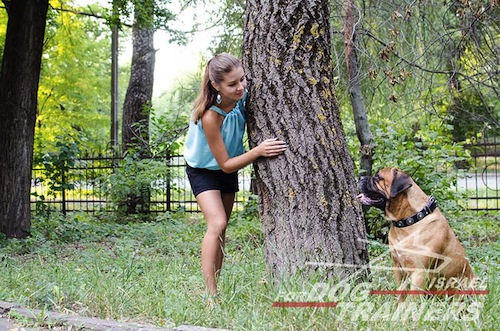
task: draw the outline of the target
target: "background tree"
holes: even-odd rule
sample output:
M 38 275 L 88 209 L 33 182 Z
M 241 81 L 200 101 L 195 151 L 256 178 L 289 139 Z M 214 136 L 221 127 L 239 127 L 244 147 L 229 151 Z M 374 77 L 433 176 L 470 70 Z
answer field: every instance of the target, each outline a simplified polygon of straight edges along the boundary
M 152 104 L 152 98 L 154 78 L 155 53 L 154 44 L 154 24 L 155 2 L 152 0 L 136 0 L 134 3 L 134 22 L 132 30 L 132 40 L 133 48 L 130 78 L 124 103 L 123 111 L 122 134 L 122 147 L 124 151 L 131 149 L 140 150 L 141 153 L 148 154 L 149 144 L 149 115 Z
M 356 9 L 354 4 L 354 0 L 345 0 L 343 6 L 343 32 L 345 47 L 345 55 L 347 70 L 348 90 L 351 101 L 357 136 L 360 144 L 359 176 L 372 175 L 372 170 L 373 160 L 372 156 L 373 150 L 372 142 L 373 136 L 370 129 L 366 109 L 364 103 L 361 82 L 362 77 L 358 60 L 358 55 L 356 38 L 358 33 L 357 28 L 360 22 L 361 18 Z
M 289 147 L 283 156 L 273 159 L 259 160 L 254 164 L 260 201 L 260 213 L 266 245 L 266 257 L 269 270 L 276 275 L 295 272 L 306 267 L 306 263 L 336 263 L 339 267 L 330 269 L 328 274 L 342 277 L 354 272 L 355 268 L 340 268 L 341 264 L 362 266 L 367 263 L 366 234 L 361 210 L 355 198 L 357 192 L 353 163 L 348 151 L 332 82 L 333 64 L 331 59 L 330 2 L 325 0 L 303 1 L 299 0 L 285 1 L 249 0 L 247 4 L 243 53 L 244 64 L 254 79 L 248 110 L 250 146 L 254 146 L 265 138 L 276 137 L 287 142 Z
M 162 10 L 160 3 L 154 0 L 133 0 L 134 23 L 132 29 L 132 42 L 133 46 L 130 78 L 124 103 L 122 122 L 122 149 L 124 153 L 135 154 L 140 158 L 150 154 L 150 114 L 152 106 L 152 101 L 154 78 L 155 57 L 154 40 L 154 33 L 157 27 L 157 17 L 163 22 L 173 19 L 173 15 L 166 9 Z M 142 213 L 149 213 L 150 185 L 140 185 L 139 192 L 134 191 L 127 194 L 126 209 L 127 214 L 135 213 L 139 208 Z M 116 0 L 117 8 L 124 10 L 128 7 L 129 2 L 121 3 Z
M 137 0 L 134 4 L 134 23 L 132 29 L 132 41 L 133 47 L 130 77 L 123 107 L 122 126 L 122 149 L 124 153 L 137 154 L 140 158 L 149 155 L 150 143 L 149 123 L 152 104 L 155 58 L 153 21 L 154 17 L 154 0 Z M 133 191 L 128 194 L 125 202 L 127 214 L 136 213 L 138 208 L 143 213 L 149 213 L 150 189 L 148 182 L 143 185 L 139 185 L 138 191 Z
M 15 1 L 4 1 L 9 16 L 0 76 L 0 152 L 2 156 L 0 163 L 0 231 L 10 237 L 24 238 L 29 234 L 30 222 L 30 200 L 31 172 L 33 155 L 34 135 L 37 107 L 37 94 L 48 4 L 48 0 L 19 0 Z
M 133 150 L 140 151 L 141 154 L 149 154 L 149 118 L 152 105 L 152 98 L 154 79 L 155 56 L 154 41 L 154 32 L 161 28 L 170 34 L 172 40 L 182 43 L 186 40 L 184 34 L 170 27 L 171 23 L 176 17 L 167 7 L 169 0 L 113 0 L 122 21 L 133 16 L 132 35 L 132 41 L 133 47 L 130 77 L 124 103 L 122 123 L 122 151 Z

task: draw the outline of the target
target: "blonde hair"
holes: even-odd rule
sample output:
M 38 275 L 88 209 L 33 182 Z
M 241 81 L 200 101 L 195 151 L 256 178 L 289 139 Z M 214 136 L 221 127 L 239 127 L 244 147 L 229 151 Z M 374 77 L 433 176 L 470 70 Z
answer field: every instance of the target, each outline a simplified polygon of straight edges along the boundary
M 207 62 L 201 84 L 199 93 L 194 103 L 194 105 L 191 119 L 196 123 L 203 115 L 206 110 L 215 103 L 218 92 L 212 85 L 212 82 L 219 83 L 224 79 L 224 75 L 236 68 L 242 67 L 241 61 L 236 57 L 227 53 L 222 53 L 217 55 Z

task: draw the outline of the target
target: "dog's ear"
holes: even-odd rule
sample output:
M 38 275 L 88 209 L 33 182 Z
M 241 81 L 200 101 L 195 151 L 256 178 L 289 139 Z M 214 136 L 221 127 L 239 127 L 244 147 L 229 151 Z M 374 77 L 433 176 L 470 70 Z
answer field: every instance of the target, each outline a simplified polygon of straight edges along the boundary
M 403 172 L 396 169 L 394 171 L 394 178 L 391 187 L 391 198 L 395 197 L 400 193 L 408 189 L 412 186 L 412 181 L 411 177 L 407 174 Z

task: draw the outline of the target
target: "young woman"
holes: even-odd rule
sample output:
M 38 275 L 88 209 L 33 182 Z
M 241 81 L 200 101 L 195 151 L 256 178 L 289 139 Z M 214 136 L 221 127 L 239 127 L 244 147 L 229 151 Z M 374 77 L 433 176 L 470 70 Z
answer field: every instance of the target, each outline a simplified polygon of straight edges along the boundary
M 261 156 L 266 157 L 277 156 L 286 150 L 285 143 L 274 138 L 266 139 L 256 147 L 245 153 L 243 146 L 243 138 L 245 127 L 245 102 L 247 94 L 247 83 L 244 70 L 239 59 L 229 54 L 224 53 L 217 55 L 207 63 L 199 94 L 195 102 L 186 142 L 185 156 L 187 172 L 190 184 L 207 224 L 207 229 L 202 242 L 201 254 L 203 275 L 206 285 L 207 294 L 214 297 L 217 293 L 216 281 L 222 267 L 226 227 L 232 211 L 235 195 L 238 190 L 238 180 L 237 171 L 251 163 Z

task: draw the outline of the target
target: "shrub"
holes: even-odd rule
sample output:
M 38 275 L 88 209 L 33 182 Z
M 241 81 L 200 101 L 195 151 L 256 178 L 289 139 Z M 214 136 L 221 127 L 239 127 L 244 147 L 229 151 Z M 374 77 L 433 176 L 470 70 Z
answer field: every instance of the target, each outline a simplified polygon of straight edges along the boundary
M 137 213 L 148 214 L 151 194 L 162 190 L 168 179 L 168 169 L 165 163 L 160 160 L 149 158 L 140 158 L 137 154 L 125 156 L 114 170 L 112 174 L 103 181 L 105 192 L 110 196 L 115 208 L 118 212 L 118 216 L 128 215 Z

